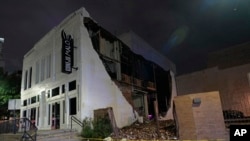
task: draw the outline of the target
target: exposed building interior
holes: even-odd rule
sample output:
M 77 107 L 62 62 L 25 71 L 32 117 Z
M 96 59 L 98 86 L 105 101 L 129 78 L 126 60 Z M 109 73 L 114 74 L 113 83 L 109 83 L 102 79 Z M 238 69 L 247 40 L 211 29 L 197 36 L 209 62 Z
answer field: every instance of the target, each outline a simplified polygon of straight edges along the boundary
M 93 46 L 103 63 L 108 73 L 113 81 L 118 85 L 127 101 L 130 103 L 140 116 L 154 116 L 154 102 L 157 98 L 158 104 L 158 110 L 161 116 L 165 116 L 170 106 L 171 101 L 171 86 L 172 88 L 170 72 L 169 70 L 164 70 L 162 67 L 151 61 L 147 60 L 142 56 L 131 51 L 131 49 L 125 44 L 116 37 L 98 25 L 92 20 L 89 18 L 84 18 L 84 23 L 87 28 L 92 41 Z

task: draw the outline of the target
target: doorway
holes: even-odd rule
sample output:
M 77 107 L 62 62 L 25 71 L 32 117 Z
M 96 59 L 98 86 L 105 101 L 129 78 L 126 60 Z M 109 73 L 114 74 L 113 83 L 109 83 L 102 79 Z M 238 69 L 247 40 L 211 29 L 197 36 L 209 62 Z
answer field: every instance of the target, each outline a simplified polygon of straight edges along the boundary
M 60 129 L 60 103 L 58 102 L 56 102 L 52 104 L 52 120 L 51 129 Z
M 33 124 L 36 125 L 36 108 L 31 108 L 30 113 L 30 119 Z

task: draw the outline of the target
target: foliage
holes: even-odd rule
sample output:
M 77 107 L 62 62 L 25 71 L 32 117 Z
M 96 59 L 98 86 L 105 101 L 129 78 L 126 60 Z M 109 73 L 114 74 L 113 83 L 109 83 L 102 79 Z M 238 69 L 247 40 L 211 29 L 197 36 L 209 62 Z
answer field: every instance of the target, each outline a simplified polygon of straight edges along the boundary
M 8 103 L 9 99 L 18 99 L 20 98 L 21 80 L 21 71 L 19 71 L 9 74 L 8 73 L 3 71 L 3 69 L 0 69 L 0 117 L 5 116 L 9 116 L 8 107 Z
M 83 126 L 82 133 L 81 135 L 86 138 L 103 138 L 107 137 L 112 133 L 112 129 L 109 118 L 107 117 L 109 116 L 106 116 L 102 118 L 98 118 L 95 120 L 90 119 L 92 118 L 85 118 L 83 122 L 84 128 Z
M 92 128 L 93 122 L 91 118 L 85 118 L 83 121 L 83 127 L 81 135 L 86 138 L 92 138 L 93 136 L 93 129 Z

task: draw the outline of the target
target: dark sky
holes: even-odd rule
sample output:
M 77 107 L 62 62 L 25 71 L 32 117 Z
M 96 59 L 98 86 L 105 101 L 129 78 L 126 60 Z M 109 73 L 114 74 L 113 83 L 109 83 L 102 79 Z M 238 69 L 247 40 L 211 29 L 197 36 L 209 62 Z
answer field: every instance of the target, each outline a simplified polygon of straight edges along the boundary
M 22 60 L 25 53 L 32 48 L 34 44 L 55 26 L 61 22 L 67 15 L 84 6 L 90 14 L 90 16 L 102 26 L 112 33 L 118 35 L 124 32 L 131 30 L 140 36 L 152 46 L 164 54 L 176 64 L 178 74 L 188 73 L 205 67 L 207 53 L 238 44 L 250 41 L 250 0 L 5 0 L 0 2 L 0 37 L 5 37 L 4 50 L 4 55 L 6 62 L 6 67 L 7 71 L 14 71 L 22 68 Z

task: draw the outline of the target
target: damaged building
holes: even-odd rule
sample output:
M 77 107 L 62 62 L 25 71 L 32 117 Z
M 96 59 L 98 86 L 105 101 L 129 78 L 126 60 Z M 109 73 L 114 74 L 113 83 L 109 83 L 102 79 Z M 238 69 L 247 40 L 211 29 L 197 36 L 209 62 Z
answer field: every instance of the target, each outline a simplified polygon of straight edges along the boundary
M 82 121 L 86 117 L 94 118 L 95 112 L 99 109 L 112 108 L 117 126 L 120 128 L 129 125 L 135 121 L 139 116 L 150 117 L 154 116 L 154 100 L 158 103 L 157 107 L 162 117 L 169 118 L 173 118 L 172 113 L 172 99 L 176 95 L 175 76 L 175 67 L 173 63 L 152 48 L 132 32 L 127 33 L 122 35 L 118 38 L 103 28 L 91 19 L 87 11 L 83 7 L 69 16 L 56 27 L 54 28 L 39 41 L 34 46 L 24 57 L 23 64 L 22 86 L 21 93 L 21 117 L 26 117 L 33 121 L 39 129 L 65 129 L 70 127 L 72 116 Z

